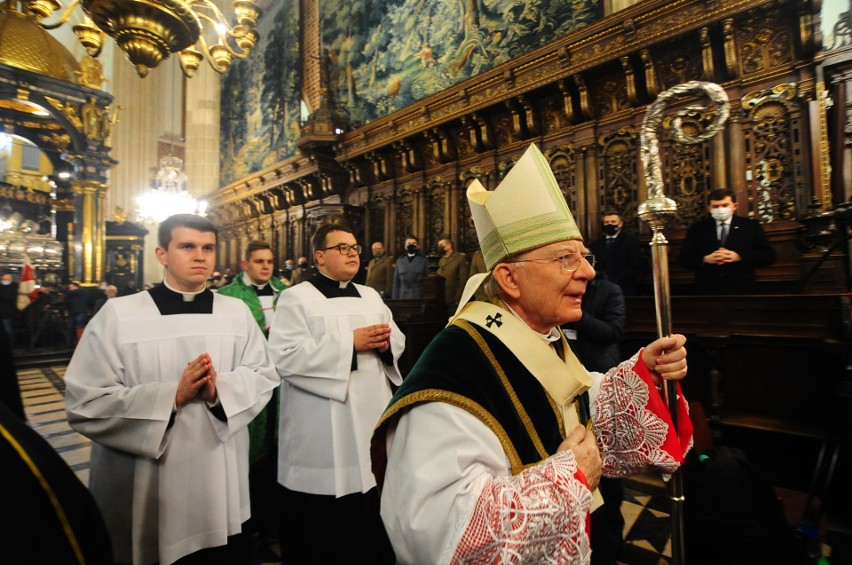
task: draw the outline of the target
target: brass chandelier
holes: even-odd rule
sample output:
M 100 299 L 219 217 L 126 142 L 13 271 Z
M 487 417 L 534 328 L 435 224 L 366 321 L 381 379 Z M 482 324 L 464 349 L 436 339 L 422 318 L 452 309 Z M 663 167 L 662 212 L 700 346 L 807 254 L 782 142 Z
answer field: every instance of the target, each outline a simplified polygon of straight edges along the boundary
M 20 0 L 24 13 L 32 15 L 37 23 L 45 29 L 54 29 L 67 22 L 74 8 L 81 7 L 85 15 L 84 21 L 72 28 L 90 56 L 97 57 L 103 45 L 104 35 L 110 36 L 125 53 L 140 77 L 144 77 L 172 53 L 177 53 L 184 75 L 191 78 L 204 57 L 216 72 L 225 73 L 234 58 L 247 58 L 259 38 L 255 28 L 263 10 L 252 0 L 231 0 L 233 20 L 230 24 L 222 11 L 212 0 L 70 0 Z M 204 35 L 216 41 L 207 41 Z M 57 21 L 49 21 L 55 16 Z

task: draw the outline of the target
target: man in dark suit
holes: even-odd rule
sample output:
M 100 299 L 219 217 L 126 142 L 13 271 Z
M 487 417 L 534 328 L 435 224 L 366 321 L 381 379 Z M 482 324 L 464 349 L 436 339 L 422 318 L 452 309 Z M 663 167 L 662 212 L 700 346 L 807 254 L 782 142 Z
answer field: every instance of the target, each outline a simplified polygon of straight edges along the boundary
M 755 292 L 755 268 L 769 265 L 775 261 L 776 254 L 758 221 L 734 214 L 737 208 L 736 195 L 728 189 L 716 189 L 709 194 L 708 210 L 710 217 L 695 223 L 689 229 L 678 259 L 678 264 L 695 272 L 695 292 L 699 294 L 746 294 Z
M 582 300 L 582 317 L 578 321 L 565 324 L 562 327 L 570 346 L 586 369 L 598 372 L 604 372 L 623 361 L 619 345 L 619 341 L 624 331 L 626 323 L 626 308 L 624 296 L 619 286 L 609 281 L 597 278 L 588 283 L 587 288 Z
M 589 245 L 590 251 L 594 254 L 598 264 L 598 276 L 617 284 L 621 289 L 624 295 L 635 295 L 635 282 L 642 263 L 639 239 L 623 231 L 624 223 L 619 212 L 607 210 L 603 214 L 603 232 L 600 237 Z

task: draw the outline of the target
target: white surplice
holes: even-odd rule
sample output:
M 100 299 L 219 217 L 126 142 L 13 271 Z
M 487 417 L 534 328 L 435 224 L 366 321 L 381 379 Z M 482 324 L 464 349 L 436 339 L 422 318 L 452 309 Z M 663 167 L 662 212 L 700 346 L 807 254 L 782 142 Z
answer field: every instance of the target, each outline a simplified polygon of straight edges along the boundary
M 109 300 L 88 325 L 66 372 L 66 407 L 72 428 L 93 440 L 91 457 L 90 488 L 100 507 L 111 534 L 116 561 L 143 565 L 157 562 L 166 565 L 199 549 L 224 545 L 229 535 L 237 534 L 250 515 L 248 480 L 248 423 L 262 410 L 280 381 L 268 357 L 265 339 L 247 307 L 239 299 L 213 294 L 213 314 L 187 314 L 161 315 L 149 292 Z M 217 377 L 217 393 L 227 421 L 217 419 L 202 399 L 196 399 L 181 407 L 174 415 L 174 424 L 170 427 L 178 382 L 188 362 L 205 352 L 210 355 Z
M 371 470 L 370 441 L 373 430 L 391 398 L 390 382 L 401 384 L 398 360 L 404 349 L 405 337 L 393 321 L 391 312 L 374 289 L 353 283 L 360 296 L 327 298 L 310 281 L 293 287 L 281 295 L 269 336 L 270 355 L 282 379 L 280 402 L 278 482 L 290 490 L 312 494 L 341 496 L 366 492 L 377 485 Z M 375 350 L 357 353 L 357 370 L 351 370 L 354 347 L 353 329 L 375 324 L 390 324 L 393 365 L 384 364 Z

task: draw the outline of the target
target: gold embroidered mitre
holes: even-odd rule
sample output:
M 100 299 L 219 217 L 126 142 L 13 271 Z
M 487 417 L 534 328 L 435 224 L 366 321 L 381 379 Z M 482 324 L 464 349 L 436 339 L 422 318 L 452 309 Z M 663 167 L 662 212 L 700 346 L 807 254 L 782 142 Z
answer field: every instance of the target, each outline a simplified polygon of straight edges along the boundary
M 488 271 L 505 258 L 512 255 L 568 239 L 583 239 L 546 159 L 534 143 L 526 151 L 494 191 L 488 191 L 476 180 L 467 188 L 467 196 L 481 249 Z

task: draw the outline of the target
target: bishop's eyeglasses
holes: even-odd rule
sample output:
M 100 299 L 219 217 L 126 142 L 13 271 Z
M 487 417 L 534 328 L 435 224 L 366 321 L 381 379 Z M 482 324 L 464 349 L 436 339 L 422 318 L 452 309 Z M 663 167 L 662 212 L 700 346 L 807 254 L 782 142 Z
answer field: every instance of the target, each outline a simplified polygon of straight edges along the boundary
M 581 268 L 584 259 L 593 268 L 597 260 L 593 254 L 568 253 L 558 257 L 546 258 L 534 258 L 518 259 L 505 262 L 510 263 L 523 263 L 529 261 L 547 263 L 558 263 L 561 269 L 567 272 L 573 272 Z
M 345 244 L 338 244 L 338 245 L 321 249 L 323 251 L 328 251 L 332 249 L 337 249 L 340 254 L 346 256 L 350 255 L 353 251 L 356 255 L 360 255 L 362 250 L 362 246 L 357 244 L 353 245 Z

